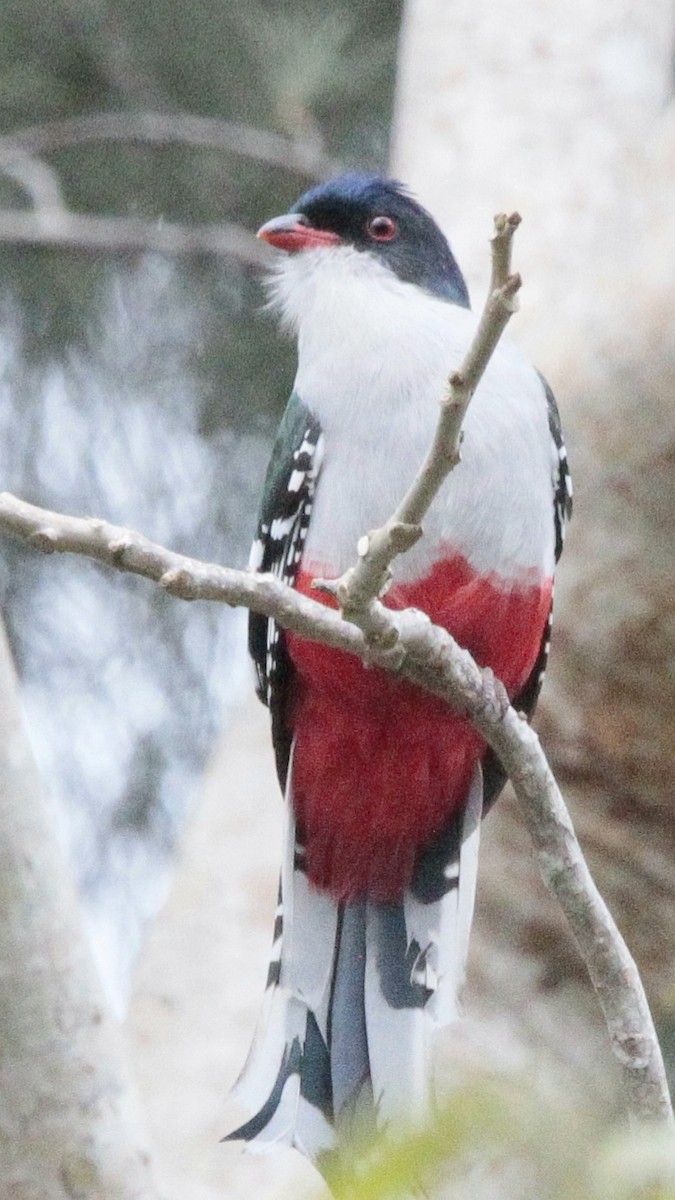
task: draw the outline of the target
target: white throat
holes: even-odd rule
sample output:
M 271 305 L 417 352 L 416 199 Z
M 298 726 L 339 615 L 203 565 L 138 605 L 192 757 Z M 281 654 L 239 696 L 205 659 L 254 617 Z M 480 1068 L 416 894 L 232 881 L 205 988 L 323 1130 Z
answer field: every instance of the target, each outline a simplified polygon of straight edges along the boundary
M 306 563 L 338 573 L 352 562 L 358 537 L 388 517 L 415 476 L 432 440 L 447 376 L 460 365 L 478 321 L 472 312 L 402 281 L 367 252 L 341 247 L 300 252 L 283 260 L 271 283 L 272 304 L 286 326 L 298 334 L 298 369 L 294 390 L 320 421 L 325 437 L 325 454 L 306 547 Z M 449 542 L 477 568 L 513 577 L 533 568 L 552 572 L 553 525 L 551 503 L 552 452 L 543 386 L 537 374 L 513 346 L 501 342 L 472 401 L 466 420 L 462 462 L 449 478 L 427 517 L 424 539 L 395 566 L 400 579 L 424 574 Z
M 444 376 L 447 372 L 449 319 L 453 313 L 462 314 L 464 310 L 401 280 L 370 253 L 344 247 L 310 251 L 288 256 L 280 265 L 270 284 L 272 306 L 280 315 L 283 325 L 297 333 L 299 366 L 295 389 L 315 410 L 322 421 L 330 420 L 331 395 L 336 396 L 340 425 L 350 418 L 343 405 L 348 394 L 353 406 L 371 405 L 379 392 L 387 397 L 387 407 L 395 406 L 399 396 L 408 400 L 410 387 L 417 389 L 438 363 Z M 467 312 L 468 322 L 459 320 L 457 352 L 461 353 L 469 339 L 473 322 Z

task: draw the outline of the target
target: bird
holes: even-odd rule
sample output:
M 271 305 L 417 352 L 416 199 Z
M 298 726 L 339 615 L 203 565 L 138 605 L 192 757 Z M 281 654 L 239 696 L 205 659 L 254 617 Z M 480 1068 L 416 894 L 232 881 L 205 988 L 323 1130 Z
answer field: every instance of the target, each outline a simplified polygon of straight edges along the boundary
M 277 773 L 285 801 L 285 844 L 265 1002 L 251 1050 L 234 1092 L 254 1115 L 228 1137 L 245 1140 L 254 1152 L 291 1144 L 322 1169 L 361 1127 L 384 1132 L 403 1122 L 425 1120 L 433 1105 L 430 1057 L 433 1032 L 458 1017 L 475 895 L 480 822 L 506 782 L 501 765 L 466 718 L 423 689 L 345 653 L 281 629 L 272 618 L 249 614 L 249 650 L 256 669 L 258 697 L 269 707 Z M 433 437 L 446 380 L 460 365 L 477 327 L 464 278 L 440 226 L 402 183 L 377 174 L 349 173 L 311 188 L 283 215 L 267 221 L 257 235 L 279 252 L 270 279 L 270 304 L 284 329 L 297 337 L 298 374 L 272 450 L 250 562 L 254 572 L 271 572 L 300 593 L 335 604 L 313 581 L 337 579 L 353 562 L 361 535 L 385 522 L 416 475 Z M 549 652 L 554 572 L 571 509 L 571 481 L 558 411 L 550 386 L 513 343 L 500 340 L 464 419 L 461 461 L 447 478 L 428 511 L 419 543 L 395 561 L 383 603 L 393 610 L 420 609 L 500 679 L 513 704 L 529 717 L 535 708 Z

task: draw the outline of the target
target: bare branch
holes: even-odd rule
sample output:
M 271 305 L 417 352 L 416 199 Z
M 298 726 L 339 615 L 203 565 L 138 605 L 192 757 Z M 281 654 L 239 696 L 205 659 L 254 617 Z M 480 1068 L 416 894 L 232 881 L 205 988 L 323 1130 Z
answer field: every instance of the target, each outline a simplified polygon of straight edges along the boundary
M 28 196 L 36 209 L 53 209 L 60 210 L 64 208 L 64 200 L 58 175 L 52 167 L 26 152 L 18 152 L 14 149 L 7 150 L 0 137 L 0 172 L 13 179 Z
M 0 529 L 20 537 L 34 548 L 44 553 L 63 552 L 81 554 L 118 570 L 143 576 L 158 583 L 169 593 L 183 600 L 205 600 L 250 608 L 273 618 L 285 627 L 311 637 L 314 629 L 320 630 L 320 638 L 325 644 L 357 654 L 366 651 L 363 635 L 353 626 L 347 625 L 336 612 L 315 601 L 300 596 L 280 583 L 274 576 L 260 575 L 207 563 L 167 550 L 134 531 L 94 518 L 77 518 L 48 511 L 29 504 L 3 492 L 0 496 Z
M 521 279 L 510 274 L 510 245 L 519 217 L 496 217 L 492 251 L 491 291 L 472 344 L 461 367 L 450 379 L 433 445 L 418 476 L 389 522 L 360 540 L 358 564 L 337 581 L 314 581 L 317 588 L 337 596 L 343 615 L 294 591 L 273 577 L 226 569 L 172 553 L 137 534 L 98 520 L 67 517 L 31 506 L 5 493 L 0 496 L 0 528 L 20 536 L 39 550 L 79 552 L 116 568 L 150 577 L 174 595 L 187 599 L 214 600 L 255 610 L 312 640 L 355 654 L 444 699 L 449 705 L 467 716 L 493 749 L 511 779 L 536 850 L 542 875 L 563 909 L 576 938 L 605 1015 L 611 1046 L 622 1068 L 632 1118 L 660 1120 L 675 1129 L 661 1053 L 644 991 L 634 962 L 588 871 L 561 795 L 535 733 L 510 705 L 505 689 L 489 670 L 482 670 L 451 636 L 418 611 L 389 611 L 377 597 L 385 585 L 391 560 L 421 537 L 420 524 L 444 479 L 458 462 L 462 421 L 478 382 L 513 310 Z
M 289 170 L 318 180 L 337 173 L 344 169 L 339 162 L 325 155 L 313 145 L 235 122 L 187 113 L 107 112 L 50 121 L 27 127 L 0 138 L 0 152 L 7 161 L 14 150 L 18 156 L 47 154 L 65 147 L 90 142 L 115 141 L 163 144 L 178 142 L 194 148 L 217 150 Z
M 178 142 L 193 148 L 218 150 L 272 165 L 315 179 L 339 173 L 343 166 L 310 144 L 289 139 L 275 133 L 224 120 L 181 113 L 102 113 L 42 123 L 0 137 L 0 172 L 12 177 L 30 197 L 35 211 L 0 209 L 0 241 L 45 245 L 58 244 L 91 251 L 147 250 L 170 254 L 209 253 L 229 256 L 257 266 L 268 263 L 267 250 L 247 231 L 237 224 L 225 222 L 206 226 L 195 226 L 134 218 L 71 213 L 65 207 L 57 172 L 38 157 L 67 146 L 100 141 L 139 142 L 161 145 Z
M 500 214 L 495 217 L 495 230 L 492 240 L 492 272 L 490 290 L 475 334 L 460 368 L 450 376 L 441 404 L 439 419 L 433 441 L 422 467 L 395 512 L 383 526 L 365 535 L 358 545 L 359 561 L 334 586 L 333 590 L 347 619 L 356 623 L 367 632 L 368 637 L 377 639 L 381 634 L 373 600 L 383 592 L 389 580 L 391 563 L 396 556 L 410 548 L 422 535 L 422 521 L 445 479 L 460 460 L 461 429 L 469 404 L 506 325 L 517 307 L 517 294 L 521 285 L 520 276 L 510 274 L 512 237 L 520 222 L 519 214 L 509 216 Z M 325 581 L 317 585 L 325 589 Z
M 432 445 L 423 466 L 397 509 L 384 526 L 359 539 L 359 562 L 337 581 L 315 581 L 315 586 L 336 596 L 345 618 L 362 629 L 373 652 L 386 650 L 386 665 L 423 687 L 436 692 L 469 717 L 497 755 L 512 781 L 537 852 L 542 877 L 556 896 L 575 935 L 603 1009 L 612 1048 L 622 1067 L 632 1116 L 665 1120 L 675 1129 L 662 1058 L 641 980 L 630 954 L 593 881 L 578 844 L 565 804 L 534 731 L 515 712 L 501 683 L 489 671 L 483 671 L 442 631 L 415 613 L 413 625 L 406 630 L 409 612 L 394 620 L 377 598 L 388 585 L 390 563 L 422 535 L 421 523 L 441 485 L 460 460 L 461 430 L 469 403 L 511 315 L 516 309 L 521 276 L 511 274 L 511 245 L 521 217 L 517 214 L 495 216 L 490 289 L 478 327 L 461 367 L 449 379 Z
M 490 671 L 483 671 L 449 634 L 419 612 L 387 610 L 377 599 L 372 602 L 380 636 L 373 641 L 331 609 L 292 590 L 273 577 L 228 569 L 173 553 L 134 532 L 91 518 L 74 518 L 40 509 L 5 493 L 0 496 L 0 529 L 15 535 L 44 552 L 77 552 L 109 566 L 148 577 L 179 598 L 210 600 L 250 608 L 315 641 L 355 654 L 443 698 L 447 703 L 468 716 L 498 756 L 511 779 L 536 850 L 542 875 L 563 909 L 576 938 L 605 1015 L 611 1046 L 622 1068 L 631 1116 L 636 1120 L 658 1120 L 675 1129 L 661 1053 L 642 984 L 632 958 L 588 871 L 560 792 L 534 730 L 510 707 L 505 691 Z
M 167 254 L 183 254 L 206 253 L 230 256 L 246 264 L 260 267 L 270 262 L 265 247 L 249 232 L 237 224 L 225 222 L 217 224 L 197 226 L 127 217 L 112 217 L 73 213 L 57 207 L 35 211 L 0 209 L 0 242 L 15 242 L 42 245 L 58 244 L 92 252 L 144 250 Z

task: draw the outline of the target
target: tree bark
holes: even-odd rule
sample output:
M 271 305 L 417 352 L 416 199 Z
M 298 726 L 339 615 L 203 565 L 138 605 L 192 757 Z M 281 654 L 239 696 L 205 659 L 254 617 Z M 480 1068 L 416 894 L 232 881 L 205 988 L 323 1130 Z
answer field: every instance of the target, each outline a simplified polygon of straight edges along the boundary
M 519 243 L 519 267 L 523 275 L 522 311 L 510 330 L 548 377 L 560 402 L 575 483 L 575 515 L 559 574 L 551 669 L 538 722 L 557 777 L 563 785 L 594 874 L 636 957 L 657 1012 L 671 1003 L 675 923 L 671 760 L 675 709 L 675 629 L 672 618 L 675 426 L 672 398 L 675 381 L 675 213 L 671 201 L 675 160 L 675 115 L 671 93 L 672 7 L 663 0 L 640 6 L 591 0 L 554 0 L 546 5 L 514 0 L 496 6 L 471 0 L 408 0 L 402 38 L 393 167 L 443 222 L 477 300 L 484 289 L 484 224 L 490 213 L 516 207 L 524 217 Z M 481 989 L 478 1010 L 509 1015 L 511 1030 L 528 1031 L 569 1065 L 571 1036 L 577 1048 L 593 1038 L 582 976 L 555 916 L 542 902 L 513 809 L 503 801 L 488 824 L 481 883 L 475 974 Z M 588 1071 L 589 1054 L 578 1054 L 577 1076 Z
M 139 1138 L 133 1101 L 121 1064 L 123 1057 L 118 1032 L 107 1014 L 79 918 L 76 899 L 53 820 L 24 731 L 13 666 L 4 633 L 0 631 L 0 911 L 0 1192 L 12 1200 L 150 1200 L 154 1197 L 147 1154 Z

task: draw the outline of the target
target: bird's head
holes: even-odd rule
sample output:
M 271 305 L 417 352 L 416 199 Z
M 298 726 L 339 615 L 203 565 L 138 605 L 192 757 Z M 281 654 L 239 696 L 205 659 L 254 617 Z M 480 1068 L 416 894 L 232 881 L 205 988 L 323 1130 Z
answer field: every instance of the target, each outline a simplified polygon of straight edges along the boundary
M 318 250 L 329 253 L 337 247 L 347 246 L 357 251 L 369 254 L 403 281 L 417 286 L 432 294 L 465 307 L 469 307 L 469 297 L 465 282 L 444 235 L 428 212 L 396 181 L 365 174 L 347 174 L 305 192 L 285 215 L 271 219 L 258 230 L 258 236 L 274 247 L 292 254 Z

